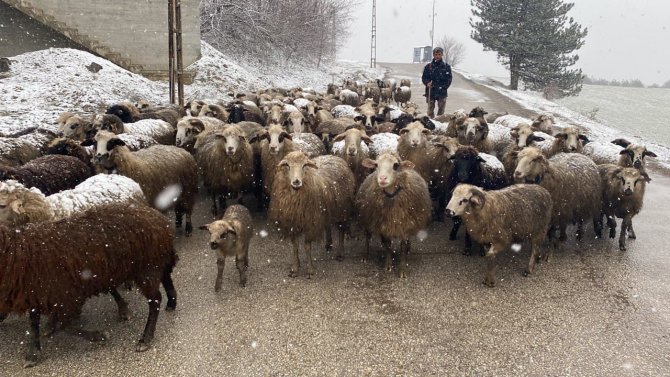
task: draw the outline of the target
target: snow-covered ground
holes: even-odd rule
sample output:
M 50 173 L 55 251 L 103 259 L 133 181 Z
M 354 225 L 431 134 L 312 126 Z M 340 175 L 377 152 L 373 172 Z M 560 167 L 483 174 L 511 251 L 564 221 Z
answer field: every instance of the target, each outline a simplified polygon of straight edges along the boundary
M 143 99 L 155 104 L 165 104 L 169 101 L 167 82 L 155 82 L 128 71 L 104 59 L 81 50 L 53 48 L 11 57 L 11 73 L 0 81 L 0 134 L 7 135 L 31 126 L 41 126 L 55 131 L 57 115 L 64 111 L 91 114 L 104 110 L 108 105 L 124 100 L 136 100 Z M 384 71 L 368 68 L 366 64 L 340 60 L 335 66 L 318 69 L 312 66 L 291 64 L 249 64 L 235 62 L 203 41 L 201 59 L 186 69 L 195 73 L 194 83 L 185 87 L 185 99 L 226 100 L 230 93 L 269 87 L 279 87 L 288 88 L 298 86 L 324 91 L 329 82 L 341 83 L 345 77 L 365 81 L 383 77 Z M 98 63 L 103 69 L 95 73 L 86 68 L 92 63 Z
M 562 104 L 542 98 L 542 93 L 529 91 L 514 91 L 506 89 L 490 77 L 458 70 L 458 73 L 475 82 L 498 92 L 518 102 L 521 106 L 539 113 L 545 113 L 554 114 L 558 126 L 576 125 L 586 132 L 590 140 L 604 144 L 609 144 L 612 140 L 623 137 L 632 142 L 646 145 L 648 149 L 657 154 L 656 162 L 666 168 L 670 169 L 670 150 L 669 146 L 652 137 L 654 129 L 663 124 L 658 114 L 661 109 L 660 104 L 655 111 L 649 108 L 649 98 L 642 95 L 638 96 L 627 96 L 628 102 L 622 103 L 616 99 L 619 93 L 609 95 L 607 91 L 600 91 L 592 96 L 600 97 L 600 105 L 596 120 L 584 113 L 572 110 Z M 639 119 L 638 127 L 646 124 L 649 131 L 645 133 L 631 127 L 629 128 L 627 123 L 617 123 L 614 108 L 618 106 L 616 112 L 627 112 L 633 118 Z M 604 106 L 608 101 L 613 106 Z

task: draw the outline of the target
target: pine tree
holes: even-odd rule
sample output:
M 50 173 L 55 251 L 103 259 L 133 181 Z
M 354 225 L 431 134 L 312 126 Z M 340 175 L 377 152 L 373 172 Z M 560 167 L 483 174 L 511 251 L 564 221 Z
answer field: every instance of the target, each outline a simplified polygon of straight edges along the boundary
M 469 19 L 473 30 L 470 37 L 483 45 L 485 50 L 497 51 L 499 61 L 509 69 L 511 77 L 510 88 L 517 91 L 520 80 L 527 89 L 544 91 L 546 95 L 559 97 L 578 94 L 581 90 L 583 77 L 581 69 L 569 69 L 578 59 L 578 55 L 572 53 L 583 45 L 587 30 L 566 15 L 575 4 L 565 3 L 561 0 L 471 0 L 473 18 Z

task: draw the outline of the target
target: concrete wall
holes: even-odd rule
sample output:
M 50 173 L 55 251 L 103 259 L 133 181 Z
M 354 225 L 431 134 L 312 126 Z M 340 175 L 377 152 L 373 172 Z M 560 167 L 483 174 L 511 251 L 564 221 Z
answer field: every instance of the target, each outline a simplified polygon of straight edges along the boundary
M 71 28 L 119 54 L 130 61 L 143 67 L 143 71 L 166 71 L 168 67 L 167 11 L 167 0 L 21 0 L 21 5 L 37 8 Z M 199 0 L 181 0 L 182 19 L 183 62 L 185 67 L 199 59 L 200 51 Z

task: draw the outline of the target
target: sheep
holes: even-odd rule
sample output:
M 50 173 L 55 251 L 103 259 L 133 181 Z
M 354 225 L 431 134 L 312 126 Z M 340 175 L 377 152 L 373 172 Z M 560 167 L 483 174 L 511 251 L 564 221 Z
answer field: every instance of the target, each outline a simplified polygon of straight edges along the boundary
M 635 168 L 629 167 L 623 167 L 611 164 L 598 165 L 599 174 L 602 180 L 603 193 L 602 214 L 598 217 L 599 224 L 602 224 L 602 216 L 606 215 L 608 227 L 610 228 L 609 237 L 613 239 L 616 235 L 616 225 L 615 216 L 622 219 L 619 239 L 619 247 L 622 252 L 626 250 L 625 242 L 626 232 L 631 240 L 636 238 L 632 223 L 632 218 L 638 214 L 642 208 L 646 184 L 650 181 L 649 176 Z
M 372 140 L 363 132 L 355 128 L 351 128 L 336 136 L 332 141 L 334 142 L 344 141 L 344 146 L 337 153 L 333 150 L 333 154 L 340 157 L 346 161 L 355 178 L 355 186 L 357 189 L 368 174 L 367 170 L 361 164 L 364 159 L 369 157 L 369 152 L 368 152 L 362 148 L 362 143 L 371 144 Z
M 63 155 L 76 157 L 87 165 L 92 174 L 97 174 L 99 172 L 93 162 L 94 155 L 90 149 L 85 147 L 81 146 L 80 142 L 66 138 L 56 138 L 47 145 L 45 152 L 46 155 Z
M 13 179 L 21 183 L 27 187 L 36 187 L 47 196 L 63 190 L 72 188 L 82 182 L 93 174 L 88 165 L 75 157 L 59 155 L 47 155 L 35 159 L 17 168 L 0 165 L 0 180 L 3 181 Z
M 312 132 L 319 128 L 319 125 L 324 122 L 334 119 L 333 115 L 328 110 L 322 109 L 318 109 L 320 110 L 317 110 L 314 117 L 308 117 L 308 120 L 311 126 L 311 130 Z
M 393 89 L 389 87 L 385 87 L 380 89 L 380 102 L 387 102 L 392 100 L 393 96 Z
M 316 135 L 320 136 L 325 148 L 329 150 L 331 146 L 331 138 L 338 135 L 342 133 L 351 126 L 355 126 L 357 122 L 353 118 L 344 117 L 342 118 L 334 118 L 334 119 L 322 122 L 319 125 L 314 131 Z
M 373 85 L 368 85 L 364 88 L 363 95 L 363 99 L 372 99 L 375 103 L 379 103 L 381 95 L 381 91 L 379 87 L 375 84 L 371 84 Z
M 177 295 L 170 275 L 177 259 L 173 243 L 174 233 L 167 218 L 158 212 L 144 205 L 130 206 L 123 204 L 112 204 L 93 209 L 67 219 L 26 225 L 14 228 L 0 224 L 0 268 L 3 272 L 0 288 L 0 313 L 17 314 L 29 313 L 30 321 L 29 340 L 24 366 L 28 367 L 36 365 L 40 348 L 40 317 L 45 314 L 53 319 L 69 319 L 78 314 L 86 298 L 115 289 L 120 284 L 127 281 L 134 281 L 148 301 L 149 313 L 145 329 L 136 347 L 137 352 L 147 351 L 153 338 L 162 297 L 159 288 L 162 281 L 167 294 L 167 310 L 175 310 Z
M 158 145 L 132 152 L 128 148 L 123 141 L 111 132 L 101 130 L 96 135 L 94 140 L 83 141 L 82 145 L 96 145 L 96 164 L 109 171 L 115 170 L 119 174 L 129 177 L 139 184 L 149 204 L 154 207 L 163 211 L 173 207 L 176 215 L 175 224 L 177 228 L 181 228 L 183 215 L 187 216 L 184 230 L 187 237 L 192 233 L 192 226 L 191 217 L 197 192 L 197 166 L 195 160 L 191 154 L 184 150 L 175 146 Z M 176 200 L 166 200 L 166 196 L 171 194 L 177 196 Z
M 215 292 L 219 292 L 222 284 L 222 276 L 225 263 L 225 258 L 231 256 L 235 256 L 235 261 L 240 277 L 239 285 L 245 288 L 247 280 L 247 271 L 249 263 L 248 255 L 250 240 L 253 235 L 253 221 L 250 213 L 248 209 L 241 205 L 231 205 L 226 210 L 222 218 L 211 223 L 201 226 L 200 229 L 209 231 L 210 235 L 209 243 L 212 250 L 217 250 L 217 274 L 215 282 Z
M 602 188 L 600 176 L 597 167 L 593 161 L 587 157 L 577 153 L 560 153 L 550 158 L 545 157 L 539 149 L 532 147 L 526 147 L 518 153 L 518 163 L 513 177 L 517 183 L 535 183 L 547 189 L 550 193 L 554 204 L 551 223 L 552 231 L 557 229 L 561 232 L 558 240 L 554 240 L 554 247 L 566 240 L 566 229 L 569 224 L 577 223 L 578 229 L 576 234 L 578 241 L 583 236 L 583 222 L 587 219 L 596 219 L 600 213 L 602 200 Z M 596 226 L 595 233 L 600 234 Z
M 460 183 L 465 183 L 477 186 L 487 190 L 499 189 L 504 187 L 509 183 L 502 163 L 493 156 L 478 152 L 473 146 L 461 146 L 456 151 L 449 159 L 453 166 L 448 175 L 443 188 L 439 191 L 442 195 L 438 199 L 437 216 L 440 221 L 443 215 L 441 215 L 448 202 L 455 187 Z M 449 238 L 451 241 L 457 239 L 457 235 L 461 223 L 460 218 L 454 218 L 454 223 Z M 469 255 L 472 247 L 470 237 L 466 231 L 464 255 Z
M 524 272 L 525 277 L 533 272 L 537 258 L 540 254 L 540 248 L 549 228 L 552 210 L 552 199 L 550 194 L 545 188 L 535 185 L 519 184 L 495 191 L 485 191 L 475 186 L 467 184 L 459 184 L 455 189 L 447 208 L 448 215 L 462 218 L 469 233 L 476 241 L 483 245 L 491 245 L 486 253 L 488 264 L 483 283 L 489 287 L 494 287 L 496 283 L 495 271 L 496 267 L 495 258 L 497 254 L 508 249 L 513 245 L 529 240 L 531 244 L 531 253 L 527 267 Z
M 131 179 L 120 175 L 93 175 L 72 189 L 66 190 L 47 196 L 35 188 L 29 189 L 17 181 L 11 180 L 0 183 L 0 222 L 4 223 L 9 226 L 18 226 L 30 223 L 67 218 L 94 207 L 115 202 L 138 203 L 146 203 L 146 200 L 138 184 Z
M 464 121 L 468 118 L 468 114 L 463 109 L 459 109 L 452 114 L 448 116 L 448 120 L 446 114 L 444 118 L 437 117 L 436 120 L 443 122 L 448 122 L 447 130 L 446 131 L 445 136 L 452 137 L 458 137 L 458 132 L 459 128 Z
M 404 78 L 406 79 L 401 79 L 400 83 L 400 87 L 401 86 L 411 87 L 411 81 L 412 80 Z
M 211 132 L 222 129 L 225 125 L 225 123 L 217 118 L 207 117 L 195 117 L 187 116 L 180 120 L 177 125 L 177 131 L 175 139 L 175 145 L 188 151 L 193 154 L 195 151 L 195 145 L 196 139 L 202 132 Z
M 66 118 L 65 121 L 61 121 L 65 115 L 61 114 L 59 118 L 59 127 L 57 133 L 58 137 L 66 137 L 75 139 L 80 141 L 85 139 L 92 138 L 95 132 L 93 122 L 89 119 L 85 119 L 78 115 L 72 115 Z
M 0 137 L 0 166 L 19 167 L 41 156 L 40 148 L 37 147 L 33 142 L 22 137 L 15 138 L 13 137 Z
M 344 89 L 340 91 L 340 93 L 339 100 L 345 105 L 347 105 L 355 107 L 359 105 L 360 101 L 358 93 L 354 91 L 348 89 Z
M 373 159 L 385 152 L 393 153 L 397 153 L 397 148 L 399 137 L 397 134 L 388 132 L 382 132 L 377 134 L 370 136 L 372 142 L 369 146 L 370 159 Z
M 287 130 L 291 133 L 296 133 L 311 132 L 311 130 L 307 129 L 305 122 L 305 118 L 300 111 L 291 111 L 288 115 L 284 123 Z
M 425 128 L 419 121 L 415 121 L 400 131 L 400 136 L 397 148 L 398 155 L 403 160 L 409 160 L 414 164 L 413 169 L 424 179 L 426 183 L 430 183 L 434 169 L 436 148 L 435 146 L 428 142 L 428 136 L 431 132 Z
M 480 119 L 471 117 L 469 117 L 459 124 L 457 130 L 457 138 L 460 143 L 466 145 L 471 145 L 481 152 L 486 153 L 493 153 L 495 148 L 494 145 L 488 137 L 489 129 L 486 123 L 482 123 Z
M 202 107 L 197 116 L 200 117 L 209 117 L 218 119 L 225 123 L 228 119 L 230 114 L 222 106 L 211 104 L 206 104 L 202 106 Z
M 283 114 L 283 104 L 272 104 L 271 106 L 266 106 L 264 110 L 265 116 L 265 127 L 272 123 L 279 124 L 283 124 L 285 118 Z
M 378 129 L 377 124 L 384 121 L 384 117 L 377 114 L 374 108 L 370 107 L 360 108 L 358 110 L 360 114 L 353 119 L 358 122 L 361 122 L 365 128 L 365 132 L 369 135 L 373 134 L 378 133 Z
M 501 148 L 505 148 L 502 152 L 498 151 L 502 156 L 501 160 L 510 179 L 513 180 L 513 173 L 517 163 L 517 156 L 519 151 L 524 148 L 530 146 L 538 147 L 546 156 L 554 143 L 554 138 L 547 134 L 535 131 L 533 127 L 525 123 L 520 123 L 516 126 L 508 131 L 508 141 L 514 142 L 509 144 L 501 142 L 495 143 L 496 149 Z M 501 126 L 493 124 L 492 128 Z
M 369 259 L 370 249 L 370 239 L 373 234 L 381 236 L 386 255 L 385 269 L 390 272 L 392 268 L 393 251 L 391 241 L 397 238 L 400 242 L 400 249 L 399 274 L 400 278 L 408 278 L 407 257 L 410 247 L 410 238 L 427 226 L 431 216 L 431 201 L 427 184 L 413 168 L 414 164 L 410 161 L 401 161 L 397 154 L 384 153 L 375 160 L 367 159 L 363 160 L 363 166 L 375 170 L 372 174 L 368 175 L 360 186 L 355 199 L 359 222 L 366 232 L 366 252 L 364 260 Z
M 340 118 L 344 117 L 353 118 L 361 114 L 356 110 L 356 107 L 345 104 L 344 104 L 333 107 L 331 110 L 331 114 L 332 114 L 334 118 Z
M 111 106 L 104 112 L 107 114 L 112 114 L 117 116 L 125 123 L 132 123 L 144 119 L 160 119 L 170 124 L 174 129 L 180 117 L 178 112 L 172 109 L 162 109 L 152 112 L 141 113 L 132 103 L 126 102 L 122 102 Z
M 194 100 L 187 102 L 184 107 L 185 112 L 189 115 L 195 117 L 199 116 L 202 107 L 206 105 L 207 104 L 203 101 L 199 100 Z
M 533 119 L 532 118 L 532 122 L 531 126 L 536 129 L 543 132 L 552 135 L 552 128 L 555 123 L 555 119 L 552 115 L 544 114 L 542 114 Z
M 86 135 L 86 139 L 91 139 L 98 130 L 106 130 L 118 135 L 121 134 L 126 134 L 132 137 L 135 136 L 150 138 L 159 144 L 170 145 L 174 145 L 175 141 L 175 129 L 166 121 L 159 119 L 144 119 L 129 123 L 124 123 L 117 115 L 103 114 L 97 114 L 93 119 L 93 132 Z
M 227 120 L 228 123 L 238 123 L 244 121 L 251 121 L 256 122 L 260 124 L 265 124 L 265 120 L 264 116 L 262 112 L 258 107 L 254 105 L 249 103 L 239 102 L 230 103 L 226 109 L 229 113 L 229 116 Z
M 635 144 L 623 139 L 617 139 L 612 141 L 611 143 L 625 148 L 620 152 L 620 156 L 618 161 L 618 165 L 624 167 L 634 167 L 644 174 L 646 174 L 646 162 L 645 157 L 657 157 L 656 154 L 646 149 L 645 145 Z
M 248 143 L 247 138 L 239 127 L 235 125 L 229 125 L 222 130 L 209 135 L 196 150 L 195 158 L 206 188 L 213 201 L 212 212 L 214 216 L 218 216 L 219 210 L 225 209 L 225 199 L 229 196 L 241 197 L 242 193 L 253 188 L 255 173 L 254 159 L 252 146 Z M 217 198 L 219 203 L 217 207 Z
M 411 98 L 411 91 L 410 87 L 406 86 L 400 86 L 395 89 L 393 93 L 393 98 L 397 105 L 399 106 L 408 102 Z
M 506 112 L 502 113 L 496 112 L 489 114 L 485 117 L 485 119 L 488 123 L 492 123 L 496 121 L 496 119 L 501 118 L 499 117 L 507 115 L 510 113 Z
M 307 257 L 306 276 L 310 279 L 314 274 L 311 251 L 311 244 L 322 237 L 326 232 L 326 249 L 331 250 L 330 224 L 337 224 L 339 232 L 339 243 L 336 259 L 342 260 L 344 252 L 344 234 L 353 215 L 354 186 L 355 182 L 354 176 L 344 160 L 336 156 L 326 155 L 310 159 L 300 151 L 288 153 L 278 165 L 278 171 L 273 181 L 268 217 L 276 225 L 284 238 L 290 238 L 293 248 L 293 262 L 288 276 L 297 277 L 299 267 L 298 243 L 300 235 L 304 236 L 304 250 Z
M 548 158 L 562 152 L 565 153 L 583 153 L 583 145 L 591 141 L 585 135 L 581 133 L 579 129 L 575 127 L 566 127 L 561 132 L 554 134 L 554 142 L 551 148 L 547 154 Z

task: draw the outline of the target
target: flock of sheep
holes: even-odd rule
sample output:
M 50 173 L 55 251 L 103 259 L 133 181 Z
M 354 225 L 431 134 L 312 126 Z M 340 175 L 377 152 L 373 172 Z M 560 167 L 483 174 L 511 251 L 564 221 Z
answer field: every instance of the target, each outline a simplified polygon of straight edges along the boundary
M 644 158 L 656 156 L 644 147 L 619 139 L 604 147 L 612 156 L 593 154 L 593 143 L 575 127 L 558 129 L 550 116 L 542 115 L 532 121 L 511 115 L 489 114 L 480 107 L 431 119 L 419 113 L 411 100 L 410 81 L 378 80 L 367 83 L 345 82 L 343 86 L 329 85 L 326 95 L 307 89 L 271 89 L 241 94 L 225 104 L 193 100 L 184 107 L 153 107 L 145 102 L 121 102 L 92 117 L 70 113 L 60 114 L 58 134 L 40 131 L 41 150 L 17 141 L 25 134 L 0 137 L 0 143 L 15 145 L 0 156 L 0 289 L 0 321 L 10 314 L 29 313 L 30 327 L 26 366 L 36 365 L 40 348 L 40 316 L 48 316 L 47 333 L 64 328 L 78 316 L 87 297 L 109 292 L 117 302 L 120 319 L 128 318 L 128 306 L 116 288 L 133 282 L 147 299 L 149 307 L 147 325 L 137 345 L 138 352 L 149 349 L 162 299 L 159 287 L 162 283 L 167 295 L 166 310 L 175 310 L 177 295 L 170 275 L 178 259 L 174 247 L 175 227 L 188 236 L 193 232 L 191 217 L 199 187 L 203 187 L 211 201 L 213 221 L 199 227 L 210 232 L 209 247 L 218 251 L 215 291 L 220 291 L 225 258 L 234 255 L 242 286 L 246 285 L 249 242 L 254 233 L 251 211 L 241 204 L 244 193 L 255 194 L 257 205 L 293 247 L 290 277 L 300 273 L 300 242 L 304 248 L 307 278 L 314 274 L 312 244 L 324 238 L 327 251 L 333 249 L 332 228 L 337 230 L 336 260 L 345 256 L 345 236 L 359 230 L 365 235 L 367 260 L 373 235 L 381 237 L 387 271 L 397 267 L 400 278 L 406 278 L 411 240 L 433 220 L 444 221 L 446 215 L 454 219 L 449 239 L 457 239 L 460 225 L 465 224 L 465 254 L 470 253 L 475 239 L 490 262 L 484 282 L 491 287 L 495 284 L 495 255 L 517 244 L 530 241 L 531 253 L 526 275 L 540 257 L 548 258 L 549 252 L 540 252 L 545 239 L 551 240 L 550 251 L 567 239 L 567 226 L 577 225 L 576 238 L 584 236 L 583 222 L 593 221 L 596 236 L 600 238 L 605 216 L 613 238 L 616 233 L 615 218 L 623 218 L 618 245 L 625 251 L 626 232 L 634 239 L 632 219 L 640 210 L 648 177 Z M 76 333 L 96 341 L 104 336 L 100 333 L 75 329 Z M 164 213 L 172 208 L 175 214 L 174 228 Z

